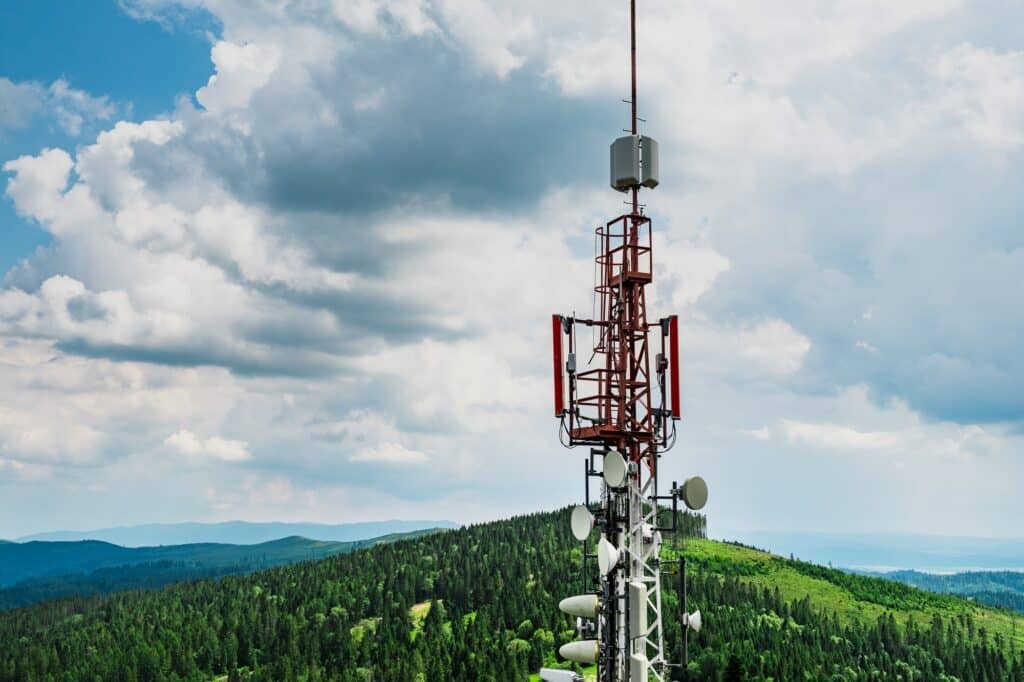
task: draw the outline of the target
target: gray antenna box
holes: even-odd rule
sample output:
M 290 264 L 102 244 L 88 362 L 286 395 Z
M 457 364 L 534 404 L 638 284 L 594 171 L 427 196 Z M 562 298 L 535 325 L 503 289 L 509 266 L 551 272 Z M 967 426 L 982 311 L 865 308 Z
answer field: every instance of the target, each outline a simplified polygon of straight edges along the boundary
M 635 135 L 628 135 L 616 139 L 610 146 L 610 183 L 612 188 L 622 192 L 641 186 L 653 189 L 660 184 L 660 163 L 658 142 L 652 138 Z

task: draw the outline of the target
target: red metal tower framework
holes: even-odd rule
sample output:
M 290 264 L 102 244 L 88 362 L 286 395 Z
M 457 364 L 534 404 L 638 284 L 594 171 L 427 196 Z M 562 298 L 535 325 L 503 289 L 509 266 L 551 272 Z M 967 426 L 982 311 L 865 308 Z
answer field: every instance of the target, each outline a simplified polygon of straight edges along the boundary
M 587 501 L 573 511 L 573 532 L 583 543 L 583 594 L 565 599 L 559 608 L 576 618 L 581 640 L 563 645 L 560 655 L 579 664 L 597 664 L 599 682 L 665 680 L 674 666 L 666 657 L 661 596 L 661 532 L 675 532 L 679 498 L 691 509 L 702 509 L 708 492 L 703 480 L 695 476 L 661 496 L 658 491 L 658 460 L 675 442 L 675 423 L 681 416 L 677 316 L 670 316 L 649 323 L 646 290 L 653 280 L 652 223 L 639 202 L 641 187 L 654 188 L 659 184 L 658 144 L 638 131 L 637 82 L 636 0 L 630 0 L 631 92 L 631 132 L 611 144 L 611 187 L 631 195 L 631 210 L 595 229 L 594 318 L 554 315 L 552 319 L 555 415 L 561 419 L 560 438 L 565 446 L 591 446 L 585 470 Z M 602 492 L 595 504 L 590 501 L 590 477 L 602 478 Z M 595 553 L 588 553 L 588 542 L 595 525 L 601 530 Z M 542 680 L 569 679 L 563 671 L 544 669 Z M 582 350 L 576 330 L 590 327 L 590 340 Z M 699 611 L 692 617 L 683 610 L 681 621 L 700 628 Z M 661 332 L 657 355 L 652 356 L 651 329 Z M 671 523 L 665 524 L 661 510 L 671 503 Z M 584 363 L 576 362 L 580 349 L 589 355 Z M 598 571 L 590 570 L 595 558 Z
M 555 395 L 555 414 L 564 420 L 569 445 L 594 445 L 617 449 L 634 462 L 644 462 L 651 471 L 656 469 L 658 447 L 670 443 L 670 420 L 681 417 L 678 360 L 678 319 L 674 316 L 649 324 L 645 289 L 653 280 L 652 221 L 644 215 L 639 200 L 640 187 L 657 185 L 657 146 L 651 139 L 638 136 L 635 0 L 631 0 L 631 134 L 636 148 L 645 150 L 645 158 L 638 157 L 639 170 L 634 182 L 617 188 L 631 193 L 632 210 L 595 229 L 595 319 L 553 316 Z M 586 369 L 577 372 L 576 359 L 579 350 L 575 330 L 578 325 L 593 327 L 591 357 Z M 654 359 L 657 382 L 652 381 L 649 332 L 654 327 L 661 331 L 660 352 Z M 670 407 L 666 393 L 666 369 L 671 400 Z

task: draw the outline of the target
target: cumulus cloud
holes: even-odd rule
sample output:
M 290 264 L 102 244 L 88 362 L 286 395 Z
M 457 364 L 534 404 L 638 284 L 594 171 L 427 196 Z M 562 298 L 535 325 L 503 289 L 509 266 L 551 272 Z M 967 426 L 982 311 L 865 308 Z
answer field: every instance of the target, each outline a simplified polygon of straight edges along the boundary
M 246 107 L 249 103 L 254 93 L 269 82 L 281 60 L 281 56 L 276 46 L 263 46 L 253 43 L 239 45 L 224 41 L 220 41 L 212 47 L 211 57 L 217 73 L 210 77 L 208 84 L 197 91 L 196 98 L 205 109 L 212 113 L 221 113 Z
M 180 430 L 167 437 L 164 441 L 164 445 L 186 456 L 199 459 L 206 458 L 229 462 L 238 462 L 250 459 L 252 455 L 246 442 L 237 440 L 229 440 L 214 436 L 206 439 L 202 439 L 192 432 L 187 430 Z

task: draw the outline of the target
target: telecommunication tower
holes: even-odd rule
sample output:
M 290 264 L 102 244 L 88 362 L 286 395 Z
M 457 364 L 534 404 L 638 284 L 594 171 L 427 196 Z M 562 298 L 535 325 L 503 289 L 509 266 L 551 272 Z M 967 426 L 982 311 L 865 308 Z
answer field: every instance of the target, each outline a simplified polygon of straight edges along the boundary
M 661 456 L 673 447 L 681 412 L 678 317 L 673 315 L 649 323 L 645 289 L 653 280 L 652 223 L 639 202 L 640 189 L 655 189 L 660 181 L 658 143 L 652 138 L 638 133 L 636 0 L 630 0 L 631 126 L 628 135 L 616 139 L 610 147 L 611 187 L 630 196 L 631 210 L 595 229 L 594 318 L 553 315 L 554 415 L 560 419 L 560 439 L 566 447 L 585 446 L 591 449 L 585 465 L 586 502 L 572 511 L 572 531 L 583 544 L 583 594 L 563 599 L 559 608 L 576 619 L 580 639 L 560 647 L 560 656 L 583 665 L 597 665 L 599 682 L 664 682 L 679 665 L 667 661 L 661 593 L 661 534 L 676 531 L 678 500 L 694 511 L 704 506 L 708 490 L 703 480 L 695 476 L 659 495 L 658 469 Z M 541 678 L 550 681 L 579 679 L 572 671 L 544 669 Z M 700 629 L 700 612 L 680 614 L 683 631 Z M 591 502 L 590 479 L 600 479 L 600 494 Z M 592 552 L 588 542 L 596 526 L 600 536 Z M 671 506 L 670 522 L 659 512 Z M 578 352 L 590 355 L 585 363 L 577 361 Z M 657 342 L 657 353 L 652 355 L 652 334 Z M 582 327 L 591 333 L 577 335 Z

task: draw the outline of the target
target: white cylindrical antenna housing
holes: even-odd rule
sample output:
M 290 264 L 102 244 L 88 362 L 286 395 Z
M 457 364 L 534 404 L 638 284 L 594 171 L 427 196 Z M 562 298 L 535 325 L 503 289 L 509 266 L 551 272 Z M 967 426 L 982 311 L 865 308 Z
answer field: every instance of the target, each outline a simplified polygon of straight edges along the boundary
M 587 594 L 569 597 L 561 601 L 558 608 L 563 612 L 569 615 L 584 618 L 595 618 L 599 610 L 599 599 L 597 595 L 593 594 Z
M 567 660 L 585 665 L 591 665 L 597 662 L 599 654 L 599 645 L 597 640 L 582 640 L 567 643 L 560 647 L 559 654 L 562 658 Z

